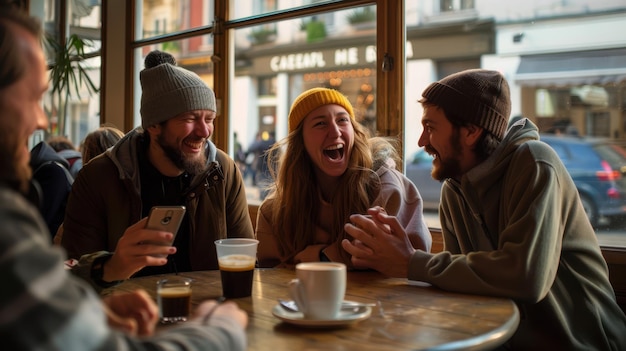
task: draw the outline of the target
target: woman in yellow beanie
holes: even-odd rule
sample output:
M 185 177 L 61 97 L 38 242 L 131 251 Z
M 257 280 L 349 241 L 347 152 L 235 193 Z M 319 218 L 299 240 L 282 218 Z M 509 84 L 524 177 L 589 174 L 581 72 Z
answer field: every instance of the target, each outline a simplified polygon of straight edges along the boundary
M 423 218 L 421 197 L 415 186 L 401 173 L 395 169 L 396 151 L 388 141 L 382 138 L 370 138 L 366 129 L 355 120 L 353 108 L 348 99 L 336 90 L 315 87 L 299 95 L 292 105 L 289 115 L 289 136 L 276 143 L 270 151 L 268 160 L 275 182 L 270 193 L 259 209 L 257 220 L 256 235 L 259 240 L 258 257 L 260 267 L 292 267 L 299 262 L 316 261 L 332 261 L 345 263 L 348 267 L 352 267 L 350 256 L 341 246 L 341 240 L 349 237 L 343 229 L 351 214 L 365 213 L 369 207 L 379 206 L 397 217 L 406 230 L 414 247 L 429 252 L 432 239 Z

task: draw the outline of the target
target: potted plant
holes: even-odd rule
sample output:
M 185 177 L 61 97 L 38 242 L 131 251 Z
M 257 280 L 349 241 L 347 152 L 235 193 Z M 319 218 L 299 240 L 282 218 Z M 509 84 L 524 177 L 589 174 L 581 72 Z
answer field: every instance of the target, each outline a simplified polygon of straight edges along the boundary
M 294 33 L 294 37 L 296 41 L 306 42 L 307 38 L 307 25 L 308 21 L 304 19 L 302 19 L 301 21 L 300 19 L 298 26 L 298 30 Z
M 357 29 L 371 28 L 375 26 L 376 16 L 376 12 L 374 7 L 368 6 L 369 7 L 360 8 L 353 11 L 347 15 L 347 19 L 350 24 Z
M 64 135 L 67 117 L 68 103 L 73 93 L 80 98 L 81 90 L 84 86 L 90 96 L 94 93 L 98 93 L 99 89 L 93 82 L 89 76 L 88 69 L 83 65 L 86 59 L 100 56 L 100 50 L 86 53 L 84 49 L 93 47 L 93 43 L 90 40 L 84 39 L 75 34 L 68 37 L 64 45 L 60 43 L 52 37 L 46 36 L 45 42 L 52 51 L 52 56 L 55 60 L 50 66 L 50 79 L 52 86 L 50 91 L 53 105 L 56 100 L 58 115 L 58 134 Z
M 307 42 L 310 43 L 314 42 L 319 41 L 325 38 L 327 34 L 326 31 L 325 23 L 316 19 L 317 18 L 312 18 L 311 21 L 306 22 Z
M 262 44 L 274 41 L 276 38 L 276 33 L 277 35 L 276 29 L 261 28 L 250 31 L 249 37 L 250 41 L 254 44 Z

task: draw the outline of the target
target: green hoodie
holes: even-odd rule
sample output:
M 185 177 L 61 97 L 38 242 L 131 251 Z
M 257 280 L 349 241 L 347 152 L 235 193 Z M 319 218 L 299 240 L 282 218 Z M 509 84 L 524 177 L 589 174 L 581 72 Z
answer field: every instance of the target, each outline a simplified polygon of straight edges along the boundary
M 409 279 L 428 282 L 440 288 L 451 291 L 512 298 L 520 309 L 521 319 L 518 329 L 508 344 L 512 349 L 581 350 L 626 350 L 626 317 L 617 304 L 608 277 L 608 270 L 600 250 L 595 233 L 586 216 L 573 181 L 557 155 L 547 144 L 540 142 L 537 127 L 525 118 L 511 127 L 495 152 L 486 160 L 465 174 L 459 182 L 451 179 L 446 180 L 443 185 L 439 212 L 444 242 L 444 252 L 432 254 L 421 251 L 416 252 L 409 263 Z

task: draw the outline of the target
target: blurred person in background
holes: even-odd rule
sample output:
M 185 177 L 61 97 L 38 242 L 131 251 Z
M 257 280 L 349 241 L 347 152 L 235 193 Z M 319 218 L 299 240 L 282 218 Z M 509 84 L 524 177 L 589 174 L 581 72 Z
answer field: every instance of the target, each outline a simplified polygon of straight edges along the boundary
M 254 155 L 254 159 L 252 163 L 249 167 L 253 168 L 252 176 L 254 177 L 253 185 L 257 186 L 259 189 L 259 199 L 264 200 L 269 190 L 272 181 L 268 163 L 268 153 L 275 142 L 275 137 L 273 132 L 262 132 L 261 137 L 251 144 L 247 152 Z
M 242 175 L 245 171 L 246 164 L 245 161 L 246 156 L 241 143 L 238 138 L 238 133 L 234 131 L 233 136 L 234 158 L 235 161 L 237 165 L 242 173 Z
M 69 162 L 55 151 L 47 142 L 41 141 L 30 150 L 30 166 L 32 170 L 32 190 L 30 194 L 30 198 L 39 209 L 48 227 L 49 233 L 54 234 L 62 223 L 65 215 L 65 210 L 74 179 L 69 171 Z
M 81 145 L 82 160 L 85 164 L 95 157 L 103 153 L 108 149 L 115 145 L 124 135 L 123 131 L 111 126 L 103 126 L 89 133 L 84 139 Z
M 83 162 L 81 153 L 68 138 L 61 136 L 55 136 L 47 139 L 47 143 L 61 156 L 68 161 L 69 165 L 68 169 L 75 180 L 79 170 L 82 168 Z

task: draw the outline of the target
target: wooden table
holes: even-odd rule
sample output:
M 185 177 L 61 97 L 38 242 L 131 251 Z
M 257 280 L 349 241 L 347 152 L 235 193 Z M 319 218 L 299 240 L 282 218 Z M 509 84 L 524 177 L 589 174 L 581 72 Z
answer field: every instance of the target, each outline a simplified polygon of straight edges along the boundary
M 294 270 L 280 269 L 256 269 L 252 297 L 235 299 L 239 306 L 250 314 L 247 332 L 249 350 L 359 350 L 488 350 L 499 346 L 512 336 L 519 323 L 519 313 L 516 305 L 508 299 L 450 293 L 431 287 L 412 286 L 404 279 L 387 278 L 376 272 L 348 272 L 346 300 L 377 303 L 368 319 L 345 327 L 320 329 L 300 327 L 284 323 L 271 314 L 279 298 L 288 299 L 287 283 L 296 276 Z M 206 299 L 213 299 L 221 296 L 221 285 L 219 271 L 200 271 L 179 274 L 194 279 L 192 300 L 194 305 Z M 106 294 L 116 290 L 129 291 L 144 287 L 154 298 L 156 281 L 166 276 L 158 275 L 132 279 L 102 293 Z

